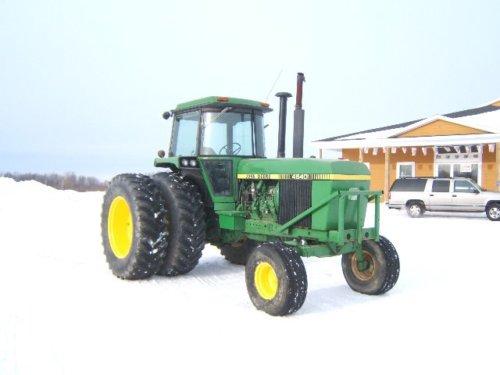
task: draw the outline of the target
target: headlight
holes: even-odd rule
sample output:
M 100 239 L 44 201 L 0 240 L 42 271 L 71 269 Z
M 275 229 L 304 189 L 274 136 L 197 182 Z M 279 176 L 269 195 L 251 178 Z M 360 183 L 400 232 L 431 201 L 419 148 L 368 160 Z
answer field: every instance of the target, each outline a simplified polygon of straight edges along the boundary
M 182 159 L 181 161 L 181 165 L 185 167 L 189 166 L 188 165 L 188 160 L 186 159 Z
M 189 165 L 192 167 L 196 167 L 197 164 L 195 159 L 191 159 L 189 162 Z

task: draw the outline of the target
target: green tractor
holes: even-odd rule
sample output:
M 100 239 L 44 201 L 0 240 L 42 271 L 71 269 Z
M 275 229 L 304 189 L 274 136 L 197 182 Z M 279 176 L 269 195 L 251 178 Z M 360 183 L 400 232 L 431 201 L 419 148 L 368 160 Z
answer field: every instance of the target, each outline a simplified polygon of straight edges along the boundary
M 122 279 L 144 279 L 155 275 L 174 276 L 189 273 L 197 264 L 207 242 L 219 247 L 223 256 L 230 262 L 245 266 L 246 285 L 251 301 L 257 308 L 271 315 L 286 315 L 297 311 L 304 303 L 307 291 L 307 274 L 301 257 L 323 257 L 341 255 L 343 272 L 348 285 L 357 292 L 373 295 L 383 294 L 394 286 L 399 276 L 399 260 L 397 252 L 389 240 L 379 235 L 380 191 L 369 191 L 370 173 L 363 163 L 302 158 L 303 136 L 302 84 L 303 76 L 299 74 L 294 129 L 294 159 L 285 159 L 286 101 L 290 94 L 280 92 L 280 113 L 278 147 L 278 159 L 265 158 L 263 115 L 271 110 L 268 104 L 256 101 L 225 97 L 209 97 L 180 104 L 173 111 L 164 113 L 164 118 L 174 117 L 169 153 L 161 151 L 153 164 L 166 171 L 150 176 L 139 174 L 122 174 L 113 178 L 104 198 L 102 216 L 102 233 L 105 256 L 112 272 Z M 364 228 L 367 205 L 371 200 L 375 205 L 375 226 Z

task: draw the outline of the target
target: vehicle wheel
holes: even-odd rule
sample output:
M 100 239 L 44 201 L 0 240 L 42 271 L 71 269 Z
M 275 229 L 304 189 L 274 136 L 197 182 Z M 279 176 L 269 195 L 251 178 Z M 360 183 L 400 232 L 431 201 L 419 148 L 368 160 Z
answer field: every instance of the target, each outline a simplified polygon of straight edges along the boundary
M 221 236 L 220 233 L 220 229 L 218 219 L 218 215 L 216 215 L 212 207 L 206 207 L 205 211 L 206 223 L 206 242 L 207 242 L 214 246 L 219 247 L 221 246 L 220 240 Z
M 298 310 L 303 304 L 305 300 L 307 292 L 307 277 L 305 267 L 299 254 L 293 249 L 280 242 L 270 242 L 261 244 L 253 249 L 248 259 L 245 270 L 246 283 L 248 292 L 252 302 L 257 309 L 262 310 L 271 315 L 280 316 L 291 314 Z
M 202 253 L 205 243 L 205 231 L 206 227 L 205 212 L 199 190 L 194 184 L 177 173 L 159 173 L 151 177 L 162 194 L 165 209 L 159 220 L 168 235 L 168 240 L 165 246 L 165 256 L 164 261 L 157 273 L 166 276 L 174 276 L 187 273 L 197 265 Z
M 249 255 L 256 245 L 255 241 L 246 238 L 237 242 L 226 244 L 221 244 L 221 253 L 225 258 L 225 259 L 231 263 L 239 265 L 246 265 Z
M 105 194 L 102 207 L 101 224 L 102 238 L 105 256 L 111 271 L 117 276 L 124 279 L 145 279 L 155 274 L 161 266 L 165 254 L 164 247 L 166 236 L 159 224 L 155 219 L 163 210 L 160 194 L 149 177 L 137 174 L 122 174 L 113 178 Z
M 425 211 L 425 209 L 422 203 L 416 202 L 412 202 L 408 204 L 407 205 L 407 212 L 410 217 L 415 218 L 422 217 Z
M 366 264 L 364 268 L 360 269 L 355 253 L 342 254 L 342 267 L 345 279 L 350 287 L 354 290 L 363 294 L 376 295 L 383 294 L 393 288 L 397 281 L 399 276 L 400 268 L 399 258 L 396 249 L 390 241 L 381 235 L 378 242 L 370 240 L 363 241 L 362 248 Z
M 496 203 L 492 203 L 492 204 L 487 205 L 486 210 L 486 214 L 489 220 L 495 221 L 499 221 L 500 219 L 500 204 Z

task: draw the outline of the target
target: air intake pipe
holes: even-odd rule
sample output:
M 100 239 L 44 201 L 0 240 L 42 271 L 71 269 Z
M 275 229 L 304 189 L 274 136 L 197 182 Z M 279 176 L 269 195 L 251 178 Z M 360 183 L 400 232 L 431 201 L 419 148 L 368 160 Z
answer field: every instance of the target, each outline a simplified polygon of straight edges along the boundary
M 287 92 L 280 92 L 275 95 L 280 98 L 279 126 L 278 135 L 278 143 L 277 158 L 285 158 L 285 149 L 286 127 L 287 105 L 287 99 L 293 95 Z
M 294 122 L 293 145 L 293 158 L 303 158 L 304 132 L 304 117 L 305 113 L 302 108 L 302 104 L 303 82 L 305 82 L 304 74 L 299 72 L 297 76 L 296 101 L 294 113 Z

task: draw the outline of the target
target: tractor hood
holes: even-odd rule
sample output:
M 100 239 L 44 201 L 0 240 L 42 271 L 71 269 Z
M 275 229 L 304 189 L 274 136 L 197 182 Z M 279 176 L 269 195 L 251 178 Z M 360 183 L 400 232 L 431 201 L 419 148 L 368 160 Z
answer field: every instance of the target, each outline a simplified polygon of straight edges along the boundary
M 306 180 L 329 180 L 370 181 L 370 173 L 365 164 L 356 162 L 348 161 L 319 160 L 314 158 L 306 159 L 287 159 L 279 158 L 277 159 L 242 159 L 239 163 L 237 169 L 237 179 L 268 179 L 279 180 L 283 179 Z

